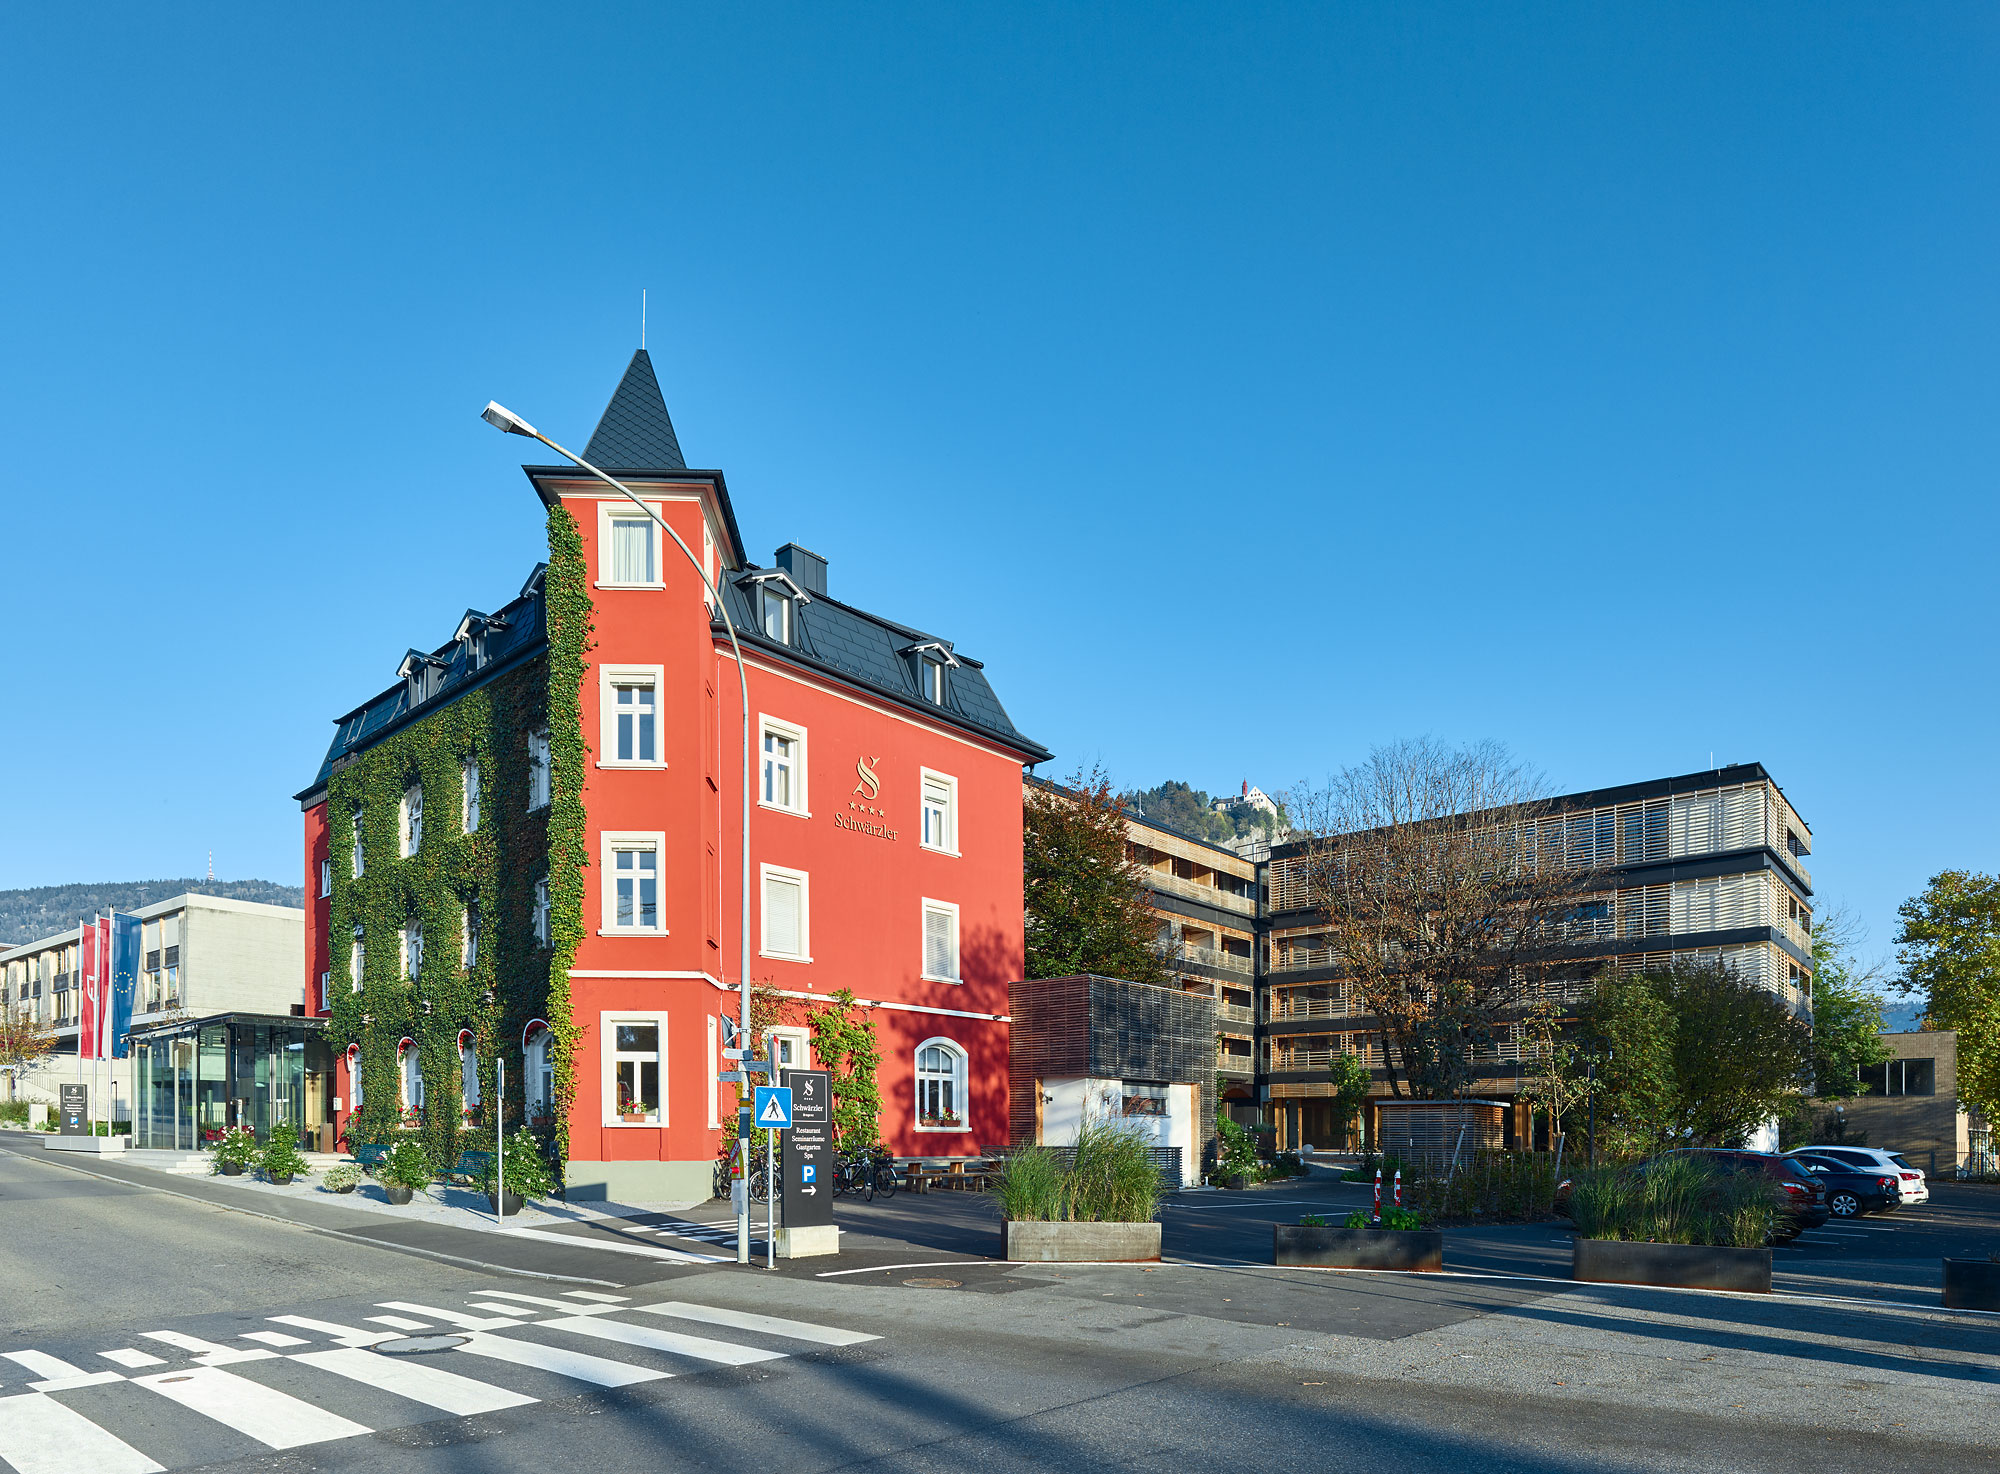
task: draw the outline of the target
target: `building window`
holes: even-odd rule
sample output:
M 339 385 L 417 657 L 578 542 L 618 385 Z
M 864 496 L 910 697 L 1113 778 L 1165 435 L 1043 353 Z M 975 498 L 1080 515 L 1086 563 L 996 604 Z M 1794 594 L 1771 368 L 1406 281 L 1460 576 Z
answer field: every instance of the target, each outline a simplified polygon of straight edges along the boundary
M 470 834 L 476 831 L 480 822 L 481 777 L 479 765 L 475 760 L 467 759 L 462 766 L 462 800 L 461 827 L 463 833 Z
M 664 847 L 663 833 L 607 833 L 603 836 L 605 884 L 602 926 L 606 932 L 662 934 L 664 930 L 660 909 L 660 856 Z
M 662 1072 L 664 1015 L 635 1017 L 607 1017 L 603 1023 L 607 1045 L 608 1125 L 664 1125 Z
M 351 1097 L 349 1107 L 351 1112 L 356 1113 L 361 1111 L 363 1104 L 363 1072 L 359 1046 L 351 1045 L 345 1054 Z
M 318 1011 L 324 1012 L 330 1008 L 330 988 L 331 970 L 321 972 L 319 979 L 319 994 L 316 1007 Z
M 365 973 L 365 946 L 362 928 L 357 925 L 354 929 L 351 943 L 350 962 L 351 991 L 358 993 L 363 989 Z
M 926 658 L 920 661 L 920 685 L 924 698 L 938 705 L 944 705 L 944 664 L 940 661 Z
M 761 801 L 765 806 L 802 815 L 807 813 L 805 745 L 806 730 L 766 717 L 760 719 L 762 730 L 762 776 Z
M 957 780 L 951 776 L 927 770 L 921 770 L 921 845 L 926 848 L 955 855 L 958 851 L 957 828 Z
M 550 1045 L 552 1036 L 545 1025 L 532 1030 L 523 1049 L 524 1094 L 530 1126 L 549 1121 L 553 1112 L 553 1063 Z
M 966 1053 L 949 1039 L 936 1038 L 923 1043 L 916 1052 L 917 1129 L 925 1131 L 969 1131 L 966 1116 Z
M 762 928 L 762 956 L 810 962 L 808 928 L 808 875 L 804 872 L 768 865 L 762 867 L 763 895 Z
M 959 982 L 959 907 L 955 904 L 926 898 L 923 902 L 923 977 L 928 980 Z
M 412 982 L 419 980 L 422 972 L 424 942 L 421 922 L 413 920 L 400 929 L 399 936 L 402 977 Z
M 468 1114 L 481 1103 L 477 1053 L 470 1030 L 464 1030 L 459 1035 L 459 1050 L 461 1069 L 462 1109 Z
M 401 802 L 400 817 L 401 855 L 406 858 L 415 856 L 421 846 L 423 830 L 423 793 L 420 785 L 413 785 L 405 791 Z
M 404 1113 L 413 1114 L 421 1110 L 424 1102 L 424 1088 L 419 1051 L 414 1041 L 405 1038 L 399 1046 L 399 1072 L 400 1104 Z
M 600 667 L 600 718 L 599 766 L 664 766 L 661 754 L 658 713 L 662 668 L 657 666 Z
M 479 904 L 476 897 L 468 897 L 465 902 L 462 917 L 462 967 L 468 972 L 478 965 L 482 923 Z
M 323 898 L 331 896 L 332 886 L 332 864 L 330 858 L 322 858 L 319 862 L 318 868 L 319 884 L 319 896 Z
M 535 881 L 533 908 L 533 930 L 536 946 L 545 948 L 551 945 L 551 913 L 548 881 L 545 876 Z
M 352 838 L 351 853 L 351 873 L 354 878 L 359 878 L 364 874 L 365 866 L 363 835 L 363 816 L 361 807 L 357 806 L 352 810 L 351 823 Z
M 790 645 L 793 616 L 793 601 L 791 597 L 765 584 L 761 586 L 762 616 L 761 622 L 764 634 L 774 641 Z
M 614 584 L 648 586 L 657 583 L 654 560 L 656 528 L 650 518 L 642 515 L 613 514 L 609 517 L 610 539 L 610 574 L 607 582 Z
M 529 770 L 528 793 L 528 807 L 530 811 L 547 807 L 551 801 L 551 778 L 552 758 L 549 732 L 544 728 L 530 733 L 528 741 Z

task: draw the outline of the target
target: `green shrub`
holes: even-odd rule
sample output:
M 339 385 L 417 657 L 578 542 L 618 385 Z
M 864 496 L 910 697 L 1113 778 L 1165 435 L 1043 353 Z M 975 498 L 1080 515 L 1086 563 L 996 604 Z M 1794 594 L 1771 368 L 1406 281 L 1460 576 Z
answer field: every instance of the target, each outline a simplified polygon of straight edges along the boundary
M 1085 1122 L 1071 1157 L 1039 1146 L 1027 1145 L 1010 1153 L 992 1191 L 999 1200 L 1004 1216 L 1013 1221 L 1104 1222 L 1150 1222 L 1156 1217 L 1163 1186 L 1160 1170 L 1151 1161 L 1146 1140 L 1134 1132 L 1100 1121 Z
M 243 1127 L 233 1127 L 225 1131 L 211 1149 L 211 1172 L 219 1172 L 226 1163 L 246 1167 L 254 1165 L 259 1158 L 259 1149 L 253 1132 Z
M 1760 1247 L 1770 1242 L 1783 1217 L 1776 1186 L 1758 1173 L 1728 1173 L 1692 1157 L 1668 1155 L 1639 1167 L 1609 1167 L 1579 1172 L 1573 1182 L 1571 1210 L 1579 1238 L 1730 1247 Z
M 387 1185 L 406 1187 L 416 1192 L 428 1187 L 435 1175 L 431 1162 L 420 1141 L 413 1134 L 397 1139 L 376 1171 L 377 1178 Z
M 1241 1176 L 1254 1180 L 1261 1179 L 1262 1169 L 1256 1153 L 1256 1142 L 1254 1134 L 1227 1116 L 1217 1116 L 1218 1152 L 1217 1175 L 1222 1177 Z
M 1422 1215 L 1412 1209 L 1387 1206 L 1382 1211 L 1379 1227 L 1392 1230 L 1408 1231 L 1420 1229 L 1423 1223 Z
M 511 1139 L 505 1139 L 498 1163 L 505 1171 L 496 1171 L 496 1162 L 488 1162 L 480 1169 L 478 1187 L 489 1196 L 496 1192 L 496 1181 L 508 1191 L 529 1199 L 541 1199 L 554 1195 L 557 1189 L 555 1178 L 537 1138 L 523 1127 Z
M 297 1146 L 295 1129 L 287 1124 L 271 1128 L 268 1142 L 259 1156 L 259 1162 L 267 1176 L 300 1176 L 310 1173 L 310 1164 Z
M 1431 1220 L 1534 1221 L 1551 1216 L 1558 1176 L 1554 1154 L 1503 1150 L 1479 1150 L 1462 1153 L 1454 1168 L 1452 1154 L 1438 1154 L 1392 1164 L 1384 1174 L 1385 1194 L 1396 1170 L 1402 1170 L 1405 1202 Z
M 1326 1227 L 1326 1221 L 1323 1216 L 1316 1214 L 1307 1214 L 1300 1217 L 1298 1226 L 1305 1227 Z
M 24 1126 L 29 1122 L 29 1103 L 23 1099 L 14 1101 L 0 1102 L 0 1123 Z
M 340 1192 L 352 1189 L 360 1183 L 364 1175 L 359 1165 L 354 1163 L 342 1163 L 326 1170 L 322 1176 L 322 1189 L 331 1192 Z

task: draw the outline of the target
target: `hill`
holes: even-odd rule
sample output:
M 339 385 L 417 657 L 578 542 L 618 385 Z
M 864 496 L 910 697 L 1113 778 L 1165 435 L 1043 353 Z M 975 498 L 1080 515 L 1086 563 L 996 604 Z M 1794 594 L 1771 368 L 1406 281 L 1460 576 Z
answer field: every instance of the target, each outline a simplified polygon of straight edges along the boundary
M 130 910 L 187 893 L 302 908 L 304 889 L 260 880 L 215 881 L 187 878 L 134 882 L 83 883 L 0 891 L 0 945 L 11 945 L 36 940 L 76 926 L 98 914 Z

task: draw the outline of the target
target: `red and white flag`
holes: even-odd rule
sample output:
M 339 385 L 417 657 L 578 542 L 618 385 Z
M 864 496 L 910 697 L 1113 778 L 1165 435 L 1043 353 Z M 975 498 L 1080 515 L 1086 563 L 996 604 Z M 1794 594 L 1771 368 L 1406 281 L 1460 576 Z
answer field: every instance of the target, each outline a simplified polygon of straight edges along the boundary
M 107 1057 L 106 1043 L 110 981 L 111 927 L 109 918 L 100 917 L 80 928 L 79 963 L 81 1002 L 79 1017 L 78 1053 L 81 1058 L 102 1059 Z

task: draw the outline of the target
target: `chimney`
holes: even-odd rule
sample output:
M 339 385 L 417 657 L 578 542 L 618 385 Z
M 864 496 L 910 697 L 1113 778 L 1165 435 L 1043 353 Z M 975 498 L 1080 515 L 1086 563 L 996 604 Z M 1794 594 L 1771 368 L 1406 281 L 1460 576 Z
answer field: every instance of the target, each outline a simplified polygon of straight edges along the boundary
M 785 572 L 798 587 L 810 595 L 823 596 L 827 593 L 826 578 L 827 560 L 795 543 L 787 543 L 778 549 L 774 556 L 778 568 Z

